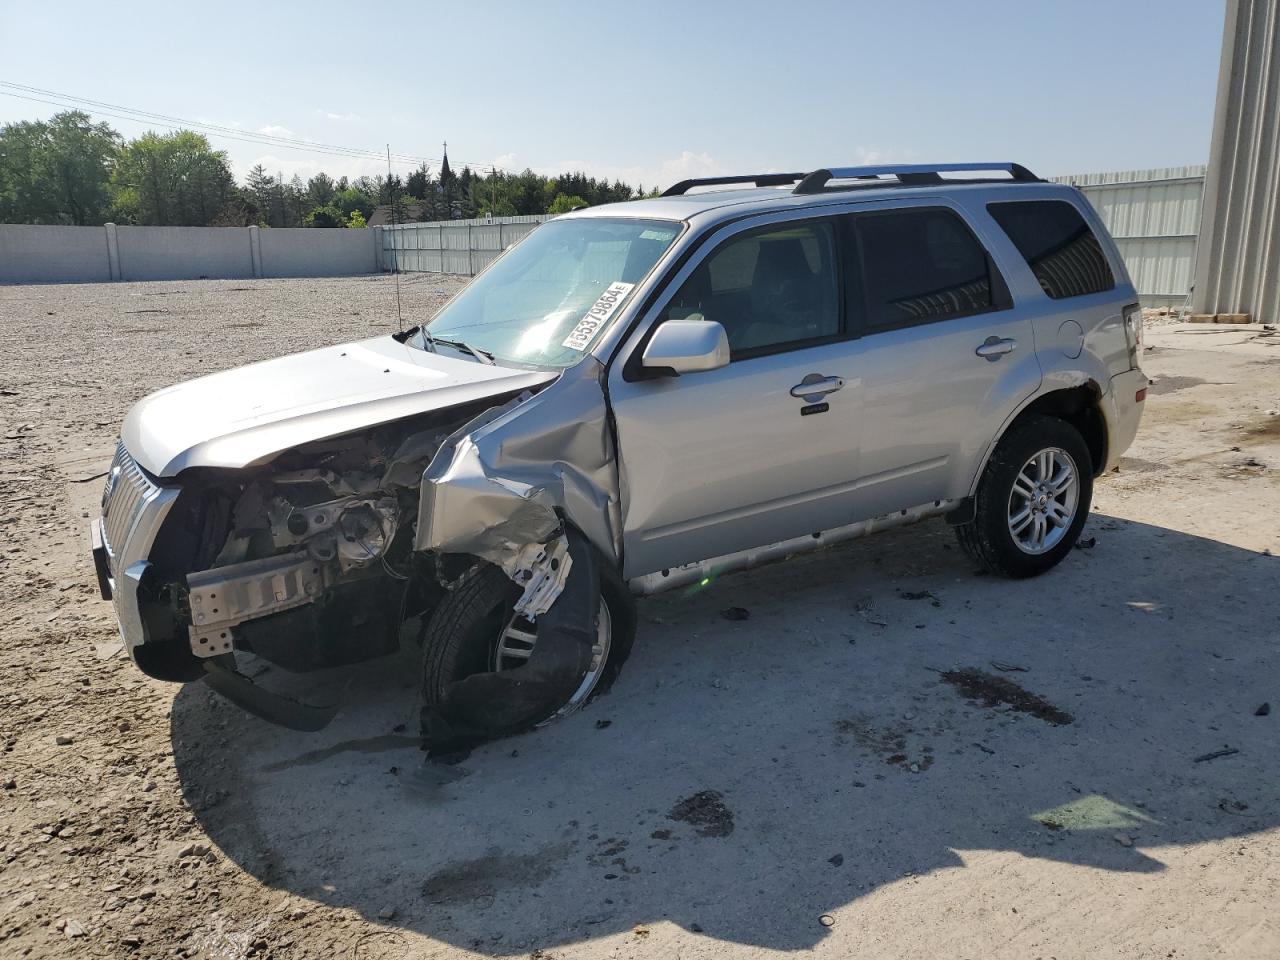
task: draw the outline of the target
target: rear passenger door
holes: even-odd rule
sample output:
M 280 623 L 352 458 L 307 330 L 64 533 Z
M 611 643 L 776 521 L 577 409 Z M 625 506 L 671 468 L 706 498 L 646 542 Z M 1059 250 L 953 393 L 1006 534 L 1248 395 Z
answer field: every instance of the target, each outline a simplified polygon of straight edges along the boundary
M 856 511 L 861 518 L 876 516 L 938 500 L 965 497 L 978 463 L 1007 416 L 1038 388 L 1041 376 L 1029 321 L 1014 310 L 1008 287 L 985 242 L 956 207 L 936 198 L 852 215 L 845 261 L 856 266 L 850 296 L 861 301 L 859 353 L 854 374 L 861 383 L 861 447 Z M 994 230 L 988 220 L 979 229 Z

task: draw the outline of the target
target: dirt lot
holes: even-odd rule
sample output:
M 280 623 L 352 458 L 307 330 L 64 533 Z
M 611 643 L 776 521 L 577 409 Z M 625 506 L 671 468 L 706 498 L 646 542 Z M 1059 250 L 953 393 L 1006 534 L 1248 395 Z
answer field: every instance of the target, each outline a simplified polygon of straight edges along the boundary
M 119 421 L 134 400 L 165 384 L 251 360 L 391 330 L 396 312 L 391 279 L 0 287 L 0 858 L 0 956 L 143 956 L 325 958 L 508 956 L 551 958 L 762 956 L 804 949 L 829 957 L 1187 958 L 1280 956 L 1280 748 L 1280 414 L 1280 338 L 1256 330 L 1170 325 L 1152 330 L 1146 368 L 1156 379 L 1141 436 L 1120 471 L 1101 481 L 1081 548 L 1048 577 L 1014 584 L 976 576 L 938 521 L 643 603 L 637 650 L 612 693 L 578 715 L 531 735 L 481 748 L 456 767 L 425 766 L 414 740 L 416 663 L 409 652 L 319 681 L 345 691 L 347 706 L 332 727 L 311 735 L 279 730 L 244 715 L 200 685 L 177 687 L 145 679 L 120 652 L 109 605 L 96 598 L 86 533 Z M 406 321 L 427 316 L 455 281 L 423 275 L 401 285 Z

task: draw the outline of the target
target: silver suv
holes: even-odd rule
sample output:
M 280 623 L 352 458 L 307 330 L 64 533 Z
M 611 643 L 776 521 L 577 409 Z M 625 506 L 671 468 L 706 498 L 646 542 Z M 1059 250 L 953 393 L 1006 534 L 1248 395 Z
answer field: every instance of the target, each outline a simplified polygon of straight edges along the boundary
M 614 679 L 636 634 L 633 598 L 934 515 L 945 516 L 975 561 L 1014 578 L 1043 573 L 1068 554 L 1089 512 L 1093 479 L 1114 464 L 1135 436 L 1145 395 L 1138 299 L 1113 243 L 1080 193 L 1008 163 L 861 167 L 684 181 L 657 198 L 587 209 L 548 222 L 502 256 L 419 329 L 222 372 L 147 396 L 128 415 L 94 529 L 96 567 L 132 658 L 148 675 L 181 682 L 202 678 L 250 711 L 302 729 L 322 727 L 339 705 L 295 702 L 251 683 L 235 666 L 246 653 L 301 673 L 393 652 L 407 623 L 421 645 L 424 734 L 441 751 L 534 725 L 580 706 Z

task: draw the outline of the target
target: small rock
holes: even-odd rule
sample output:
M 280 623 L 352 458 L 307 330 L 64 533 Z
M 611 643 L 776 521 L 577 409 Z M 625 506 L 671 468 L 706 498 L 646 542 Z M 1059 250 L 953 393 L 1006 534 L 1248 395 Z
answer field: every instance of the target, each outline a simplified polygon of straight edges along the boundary
M 79 921 L 72 918 L 68 918 L 63 922 L 62 931 L 66 937 L 74 939 L 86 937 L 87 933 L 86 929 Z
M 750 619 L 750 611 L 742 607 L 734 606 L 725 609 L 721 611 L 721 616 L 725 619 L 731 621 L 744 621 Z
M 72 737 L 67 735 L 57 735 L 54 739 L 55 744 L 59 746 L 65 746 L 72 745 L 74 741 Z
M 601 719 L 596 721 L 595 725 L 595 729 L 600 730 L 608 728 L 612 724 L 612 720 L 606 719 Z
M 1122 846 L 1128 848 L 1133 846 L 1134 842 L 1132 838 L 1125 834 L 1117 834 L 1112 838 Z
M 378 916 L 381 919 L 386 920 L 390 920 L 394 918 L 396 914 L 396 908 L 392 906 L 387 906 L 379 911 Z
M 1260 717 L 1268 716 L 1271 711 L 1271 706 L 1269 702 L 1264 702 L 1254 711 L 1254 715 Z M 13 789 L 10 785 L 12 781 L 6 784 L 6 789 Z
M 842 865 L 844 861 L 843 855 L 838 853 L 828 859 L 828 862 L 832 865 L 838 867 Z
M 920 768 L 918 763 L 910 763 L 909 768 L 910 772 L 916 773 L 920 772 Z
M 16 789 L 17 784 L 15 778 L 9 778 L 4 781 L 3 785 L 3 789 L 7 790 L 11 790 Z
M 691 932 L 700 933 L 704 932 L 702 926 L 696 923 L 691 923 L 689 927 Z
M 177 853 L 177 857 L 180 859 L 191 857 L 203 857 L 210 853 L 211 849 L 209 844 L 198 841 L 193 841 L 182 846 Z

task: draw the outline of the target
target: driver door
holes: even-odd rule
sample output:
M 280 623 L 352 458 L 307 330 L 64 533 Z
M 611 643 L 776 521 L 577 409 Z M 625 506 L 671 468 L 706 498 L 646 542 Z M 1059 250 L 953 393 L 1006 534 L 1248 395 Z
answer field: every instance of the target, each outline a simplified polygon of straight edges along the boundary
M 835 217 L 791 219 L 776 216 L 738 227 L 681 270 L 629 340 L 609 374 L 609 392 L 617 429 L 623 512 L 624 576 L 633 577 L 853 522 L 853 492 L 858 472 L 860 383 L 847 377 L 855 344 L 848 339 L 840 258 L 842 221 Z M 696 315 L 722 323 L 728 336 L 732 361 L 720 369 L 677 376 L 653 375 L 638 363 L 649 333 L 664 321 Z

